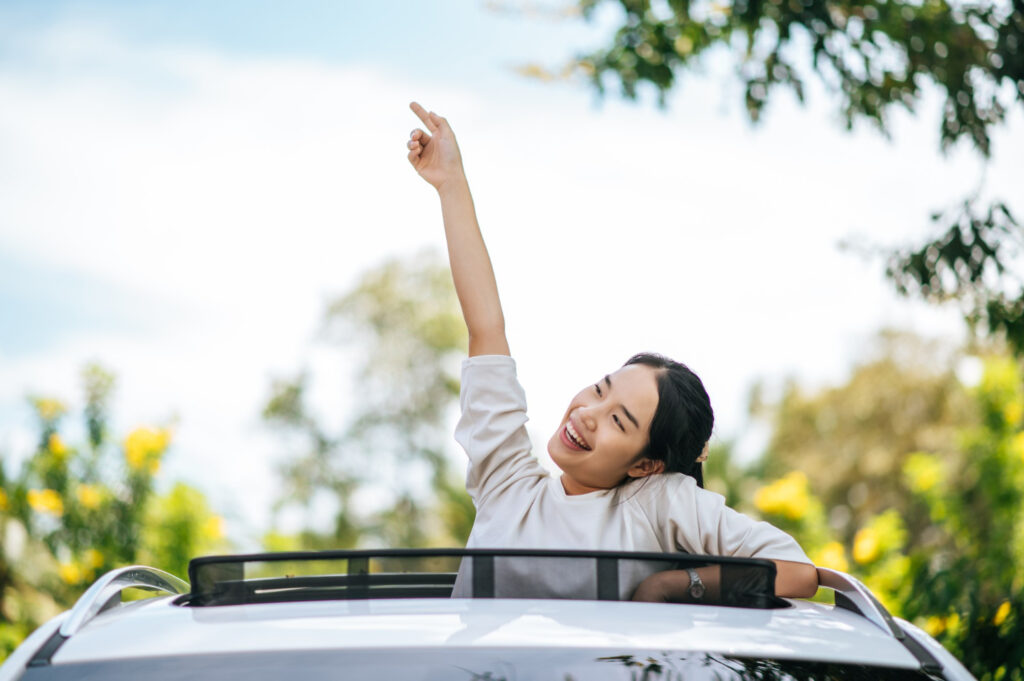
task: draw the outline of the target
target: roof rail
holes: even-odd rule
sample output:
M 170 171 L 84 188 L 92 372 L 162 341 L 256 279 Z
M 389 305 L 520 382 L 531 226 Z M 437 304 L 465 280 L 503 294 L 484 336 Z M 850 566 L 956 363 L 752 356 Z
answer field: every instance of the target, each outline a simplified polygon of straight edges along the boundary
M 75 634 L 87 623 L 101 613 L 113 607 L 120 602 L 120 597 L 123 591 L 133 588 L 179 595 L 188 593 L 190 587 L 187 583 L 171 574 L 155 568 L 144 566 L 127 566 L 107 572 L 91 585 L 77 601 L 59 626 L 29 659 L 27 667 L 36 667 L 49 665 L 52 657 L 68 638 Z
M 126 566 L 106 573 L 90 586 L 74 605 L 69 615 L 62 623 L 59 632 L 65 638 L 70 637 L 95 616 L 115 605 L 122 592 L 127 589 L 134 588 L 177 595 L 189 593 L 189 584 L 171 574 L 155 568 L 143 566 Z
M 895 638 L 919 661 L 924 671 L 938 674 L 943 668 L 940 662 L 914 638 L 906 633 L 887 610 L 863 583 L 848 574 L 827 568 L 817 567 L 819 586 L 834 590 L 835 606 L 856 613 L 864 617 Z
M 898 638 L 902 636 L 902 631 L 896 624 L 890 614 L 865 585 L 851 575 L 828 568 L 817 567 L 819 586 L 832 589 L 835 595 L 835 605 L 840 608 L 854 612 L 866 618 L 888 633 Z

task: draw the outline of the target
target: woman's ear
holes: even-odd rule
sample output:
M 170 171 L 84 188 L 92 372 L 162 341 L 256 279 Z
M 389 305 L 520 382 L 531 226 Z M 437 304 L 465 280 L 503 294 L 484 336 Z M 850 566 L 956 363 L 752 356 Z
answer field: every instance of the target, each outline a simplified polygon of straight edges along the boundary
M 640 478 L 662 473 L 665 469 L 665 465 L 664 461 L 656 460 L 646 457 L 638 461 L 627 471 L 627 475 L 632 478 Z

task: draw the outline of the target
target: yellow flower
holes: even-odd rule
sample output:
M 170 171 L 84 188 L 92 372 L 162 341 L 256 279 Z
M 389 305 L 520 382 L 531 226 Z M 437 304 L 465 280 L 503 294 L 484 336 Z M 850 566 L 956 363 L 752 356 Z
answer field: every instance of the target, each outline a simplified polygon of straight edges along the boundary
M 68 584 L 75 585 L 83 581 L 85 577 L 85 573 L 79 565 L 73 561 L 69 563 L 61 563 L 58 567 L 58 574 L 61 580 Z
M 61 516 L 64 511 L 64 507 L 63 502 L 60 496 L 55 490 L 47 489 L 37 490 L 33 489 L 28 491 L 27 496 L 27 500 L 31 508 L 37 512 L 44 513 L 56 516 Z
M 930 635 L 935 636 L 947 632 L 954 636 L 957 634 L 961 624 L 961 619 L 958 613 L 954 612 L 945 617 L 937 616 L 928 617 L 923 627 Z
M 925 622 L 922 628 L 930 635 L 934 637 L 942 633 L 946 630 L 946 618 L 937 616 L 929 616 Z
M 862 564 L 871 562 L 879 556 L 880 552 L 880 545 L 878 533 L 873 527 L 864 527 L 857 532 L 855 536 L 852 554 L 855 561 Z
M 84 561 L 93 571 L 103 565 L 105 560 L 103 554 L 99 551 L 95 549 L 88 549 L 84 555 Z
M 1022 432 L 1013 437 L 1012 446 L 1016 452 L 1019 457 L 1024 461 L 1024 432 Z
M 8 510 L 10 505 L 9 502 L 9 497 L 5 490 L 0 489 L 0 512 Z
M 1021 421 L 1021 417 L 1024 416 L 1024 404 L 1019 400 L 1015 399 L 1006 404 L 1003 411 L 1005 421 L 1010 425 L 1016 425 Z
M 77 498 L 80 504 L 85 508 L 90 510 L 94 510 L 100 506 L 102 502 L 102 495 L 99 489 L 95 485 L 83 484 L 78 486 L 77 491 Z
M 764 513 L 782 515 L 793 520 L 797 520 L 805 515 L 810 505 L 811 501 L 809 493 L 807 476 L 799 471 L 794 471 L 760 489 L 756 492 L 754 501 L 757 508 Z
M 170 433 L 168 429 L 145 427 L 139 427 L 132 431 L 126 438 L 124 444 L 124 450 L 126 461 L 132 470 L 138 472 L 147 472 L 152 475 L 159 469 L 160 459 L 170 442 Z
M 66 413 L 66 407 L 58 400 L 50 398 L 35 398 L 31 401 L 41 419 L 48 422 L 52 422 L 62 416 Z
M 49 437 L 47 443 L 47 448 L 57 459 L 64 459 L 68 452 L 68 448 L 57 433 L 52 433 Z
M 994 617 L 993 618 L 993 624 L 998 628 L 1007 618 L 1011 611 L 1011 606 L 1009 601 L 1004 601 L 998 608 Z
M 837 570 L 843 572 L 848 571 L 849 567 L 848 561 L 845 554 L 845 550 L 841 543 L 833 541 L 827 544 L 814 555 L 813 561 L 816 565 Z
M 222 517 L 217 515 L 212 515 L 205 520 L 200 528 L 200 532 L 203 538 L 209 541 L 213 541 L 221 539 L 224 535 L 224 522 Z
M 926 492 L 936 487 L 944 479 L 941 462 L 934 456 L 924 453 L 915 453 L 908 458 L 904 466 L 904 473 L 912 490 L 916 492 Z
M 224 534 L 224 521 L 222 517 L 217 515 L 213 515 L 206 519 L 202 525 L 201 532 L 204 538 L 211 540 L 215 540 L 223 538 Z

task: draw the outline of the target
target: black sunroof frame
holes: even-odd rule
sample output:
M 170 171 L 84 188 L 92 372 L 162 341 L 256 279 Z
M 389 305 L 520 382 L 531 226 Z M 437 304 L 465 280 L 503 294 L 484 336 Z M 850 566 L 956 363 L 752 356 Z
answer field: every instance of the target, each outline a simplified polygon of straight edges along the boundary
M 458 558 L 472 561 L 471 598 L 495 598 L 495 558 L 511 557 L 544 559 L 559 558 L 592 559 L 595 566 L 597 591 L 594 600 L 620 600 L 618 561 L 651 561 L 671 564 L 671 569 L 720 566 L 720 598 L 712 604 L 764 609 L 780 607 L 787 603 L 774 595 L 776 565 L 770 560 L 671 553 L 521 549 L 475 549 L 434 548 L 430 549 L 395 549 L 304 551 L 207 556 L 193 559 L 189 565 L 190 593 L 180 599 L 180 603 L 192 606 L 235 605 L 248 603 L 389 598 L 449 598 L 456 572 L 430 572 L 373 573 L 370 568 L 372 559 L 407 559 Z M 283 577 L 245 579 L 246 564 L 296 562 L 345 560 L 348 568 L 344 573 L 324 575 L 290 575 Z

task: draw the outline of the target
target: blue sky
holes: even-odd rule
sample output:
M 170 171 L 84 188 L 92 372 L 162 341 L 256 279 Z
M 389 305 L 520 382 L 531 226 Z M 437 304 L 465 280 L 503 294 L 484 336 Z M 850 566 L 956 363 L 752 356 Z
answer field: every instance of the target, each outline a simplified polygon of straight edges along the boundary
M 115 72 L 134 82 L 137 91 L 174 89 L 174 79 L 154 79 L 152 71 L 135 71 L 135 64 L 103 59 L 57 63 L 23 47 L 35 37 L 57 26 L 98 27 L 115 35 L 127 47 L 193 48 L 263 60 L 286 59 L 317 60 L 401 73 L 415 69 L 415 79 L 471 82 L 475 91 L 516 89 L 527 92 L 545 88 L 514 74 L 513 66 L 533 60 L 556 64 L 602 32 L 593 23 L 518 15 L 471 0 L 454 0 L 427 4 L 411 0 L 372 2 L 292 2 L 287 4 L 233 0 L 222 2 L 47 2 L 17 1 L 0 4 L 0 50 L 0 65 L 38 75 L 41 82 L 60 73 L 84 76 Z M 82 330 L 154 328 L 160 315 L 150 309 L 155 303 L 97 277 L 57 267 L 37 258 L 16 259 L 0 252 L 0 300 L 6 313 L 0 320 L 0 351 L 10 356 L 47 347 L 66 335 Z M 548 89 L 544 96 L 566 96 Z
M 265 58 L 292 57 L 350 64 L 367 64 L 397 71 L 416 69 L 417 78 L 470 80 L 485 88 L 512 81 L 512 74 L 501 71 L 523 61 L 558 61 L 593 42 L 602 30 L 593 23 L 525 15 L 476 0 L 342 2 L 299 0 L 288 3 L 246 0 L 163 2 L 35 2 L 25 0 L 6 3 L 0 11 L 7 19 L 4 24 L 30 30 L 44 28 L 58 22 L 85 23 L 99 22 L 114 27 L 127 42 L 141 46 L 159 43 L 209 48 L 222 52 Z
M 161 319 L 167 317 L 159 301 L 136 294 L 121 286 L 46 263 L 13 257 L 0 253 L 0 331 L 0 352 L 11 358 L 53 349 L 62 336 L 74 335 L 84 331 L 101 329 L 122 334 L 145 334 L 159 328 Z
M 159 45 L 188 46 L 267 59 L 296 58 L 371 65 L 400 71 L 418 58 L 449 75 L 480 80 L 481 73 L 492 76 L 502 73 L 490 59 L 469 58 L 482 53 L 499 54 L 511 47 L 523 52 L 524 22 L 513 20 L 470 3 L 438 2 L 430 13 L 429 40 L 424 35 L 423 2 L 293 2 L 283 12 L 281 2 L 7 2 L 0 7 L 0 37 L 0 60 L 9 67 L 38 71 L 43 79 L 54 66 L 19 49 L 23 44 L 16 36 L 42 31 L 57 25 L 99 25 L 113 32 L 128 45 L 143 46 Z M 10 356 L 46 348 L 66 334 L 74 334 L 84 328 L 128 331 L 154 321 L 146 312 L 143 299 L 105 281 L 37 260 L 19 259 L 0 252 L 0 304 L 5 313 L 0 319 L 0 350 Z M 476 38 L 468 42 L 451 40 L 452 34 Z M 87 72 L 92 65 L 74 64 L 72 68 Z M 130 71 L 131 63 L 119 66 Z
M 975 189 L 981 164 L 968 149 L 937 152 L 938 101 L 928 96 L 917 117 L 896 113 L 892 143 L 862 125 L 849 134 L 837 123 L 832 100 L 815 84 L 803 109 L 785 95 L 773 101 L 763 124 L 754 129 L 744 117 L 739 89 L 715 59 L 670 98 L 668 110 L 596 97 L 584 84 L 544 84 L 519 77 L 511 67 L 531 60 L 555 64 L 601 37 L 601 25 L 514 16 L 469 0 L 445 2 L 6 2 L 0 8 L 0 451 L 13 459 L 30 448 L 33 429 L 23 396 L 41 391 L 76 402 L 78 368 L 97 359 L 119 374 L 114 429 L 146 423 L 177 423 L 167 474 L 202 486 L 228 518 L 233 536 L 250 539 L 268 525 L 280 445 L 258 422 L 272 378 L 310 367 L 317 409 L 332 423 L 343 425 L 351 390 L 344 357 L 315 340 L 324 303 L 385 257 L 444 247 L 436 199 L 406 164 L 404 142 L 416 121 L 405 106 L 414 97 L 450 118 L 458 134 L 501 289 L 512 346 L 529 399 L 536 441 L 544 443 L 571 395 L 639 350 L 661 350 L 701 372 L 719 414 L 717 435 L 756 453 L 759 430 L 744 416 L 747 391 L 756 380 L 776 385 L 792 375 L 813 385 L 840 379 L 883 326 L 899 326 L 956 340 L 963 331 L 957 313 L 900 300 L 882 278 L 882 266 L 839 251 L 837 242 L 856 234 L 884 244 L 920 240 L 927 232 L 927 213 Z M 988 188 L 1023 216 L 1019 198 L 1024 130 L 1019 110 L 997 134 Z

